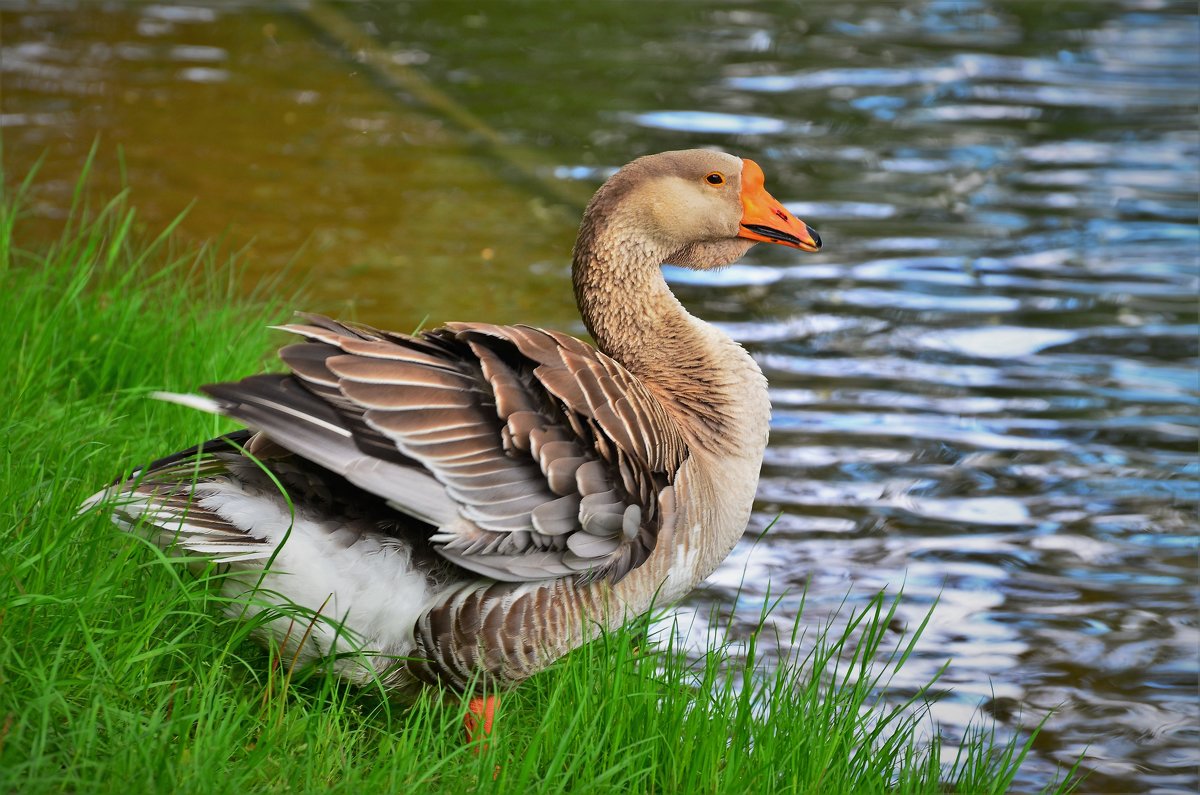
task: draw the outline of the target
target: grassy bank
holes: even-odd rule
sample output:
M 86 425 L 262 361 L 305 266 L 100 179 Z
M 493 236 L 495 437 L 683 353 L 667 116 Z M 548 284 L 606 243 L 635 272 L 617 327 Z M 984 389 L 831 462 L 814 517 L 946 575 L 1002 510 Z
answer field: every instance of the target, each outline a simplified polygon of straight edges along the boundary
M 461 745 L 461 704 L 431 696 L 408 708 L 391 704 L 376 691 L 345 688 L 314 670 L 285 674 L 288 664 L 247 640 L 245 628 L 222 616 L 212 589 L 145 543 L 119 534 L 102 515 L 75 516 L 78 503 L 122 470 L 229 429 L 215 418 L 146 398 L 154 390 L 192 391 L 200 383 L 244 374 L 261 366 L 273 343 L 266 326 L 287 317 L 288 308 L 260 297 L 237 295 L 232 271 L 204 253 L 173 251 L 168 233 L 151 240 L 137 234 L 135 216 L 120 200 L 87 211 L 80 203 L 57 244 L 33 252 L 13 250 L 20 197 L 0 198 L 0 308 L 6 321 L 8 365 L 0 387 L 0 658 L 0 792 L 520 792 L 690 793 L 695 792 L 1003 792 L 1023 752 L 1014 745 L 996 747 L 981 733 L 950 768 L 939 765 L 939 747 L 914 740 L 920 709 L 889 712 L 874 702 L 880 685 L 906 657 L 908 645 L 880 655 L 892 606 L 880 600 L 841 637 L 827 637 L 808 659 L 766 669 L 752 647 L 737 656 L 718 644 L 698 665 L 673 648 L 644 640 L 636 627 L 594 643 L 505 698 L 493 747 L 479 755 Z

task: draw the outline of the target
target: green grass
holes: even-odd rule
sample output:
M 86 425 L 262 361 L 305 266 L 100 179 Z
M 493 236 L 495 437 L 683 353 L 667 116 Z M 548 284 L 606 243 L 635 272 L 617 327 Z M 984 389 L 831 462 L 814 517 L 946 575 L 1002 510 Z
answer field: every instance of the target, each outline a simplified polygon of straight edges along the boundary
M 76 516 L 78 503 L 128 467 L 228 430 L 220 420 L 146 397 L 153 390 L 193 391 L 199 383 L 239 376 L 262 367 L 273 344 L 266 325 L 287 318 L 288 308 L 261 295 L 239 296 L 235 271 L 208 252 L 174 251 L 169 232 L 148 239 L 122 198 L 89 210 L 82 190 L 60 241 L 33 252 L 13 248 L 22 190 L 0 198 L 0 305 L 5 323 L 7 362 L 0 387 L 0 792 L 515 792 L 710 793 L 1003 792 L 1028 748 L 978 731 L 952 767 L 938 765 L 939 745 L 915 741 L 926 693 L 916 693 L 903 710 L 884 705 L 878 695 L 911 651 L 919 629 L 891 648 L 884 642 L 896 602 L 878 598 L 840 634 L 823 633 L 808 657 L 766 667 L 757 647 L 772 638 L 757 632 L 746 647 L 717 643 L 700 662 L 634 626 L 589 645 L 504 698 L 492 747 L 480 755 L 461 744 L 462 703 L 429 694 L 410 707 L 391 703 L 375 688 L 351 689 L 312 669 L 288 674 L 288 661 L 248 640 L 248 628 L 224 616 L 210 577 L 194 577 L 148 544 L 118 531 L 101 515 Z

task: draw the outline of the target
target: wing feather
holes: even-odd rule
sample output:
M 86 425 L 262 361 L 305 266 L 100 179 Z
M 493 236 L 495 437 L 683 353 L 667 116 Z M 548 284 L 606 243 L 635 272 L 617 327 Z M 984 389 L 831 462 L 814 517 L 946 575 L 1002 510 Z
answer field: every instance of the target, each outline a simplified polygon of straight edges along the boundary
M 459 323 L 412 337 L 307 315 L 281 328 L 304 339 L 281 349 L 280 356 L 291 372 L 204 387 L 224 412 L 262 432 L 281 447 L 343 477 L 396 508 L 438 528 L 428 540 L 444 559 L 489 578 L 517 581 L 573 576 L 619 580 L 650 556 L 660 533 L 673 525 L 672 483 L 688 454 L 687 445 L 660 401 L 620 364 L 571 336 L 530 327 Z M 203 541 L 214 548 L 225 542 L 215 528 Z

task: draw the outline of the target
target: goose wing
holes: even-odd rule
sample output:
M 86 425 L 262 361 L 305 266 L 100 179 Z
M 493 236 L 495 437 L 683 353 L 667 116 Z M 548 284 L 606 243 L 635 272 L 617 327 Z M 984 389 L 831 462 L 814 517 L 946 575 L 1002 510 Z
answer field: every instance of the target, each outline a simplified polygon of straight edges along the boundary
M 203 387 L 223 412 L 261 431 L 278 444 L 386 500 L 393 508 L 437 527 L 429 540 L 441 556 L 471 571 L 503 581 L 528 581 L 574 575 L 618 581 L 648 558 L 660 536 L 674 525 L 674 477 L 689 453 L 684 439 L 657 399 L 619 363 L 573 337 L 532 327 L 460 323 L 411 336 L 306 315 L 301 322 L 282 327 L 306 340 L 281 349 L 280 356 L 292 371 Z

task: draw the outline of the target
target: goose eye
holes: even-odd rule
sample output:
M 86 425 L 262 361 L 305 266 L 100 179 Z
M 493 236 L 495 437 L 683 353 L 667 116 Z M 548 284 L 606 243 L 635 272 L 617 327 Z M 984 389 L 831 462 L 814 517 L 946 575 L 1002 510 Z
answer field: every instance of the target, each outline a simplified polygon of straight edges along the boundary
M 711 172 L 704 179 L 711 185 L 717 186 L 724 184 L 725 180 L 724 176 L 718 172 Z

